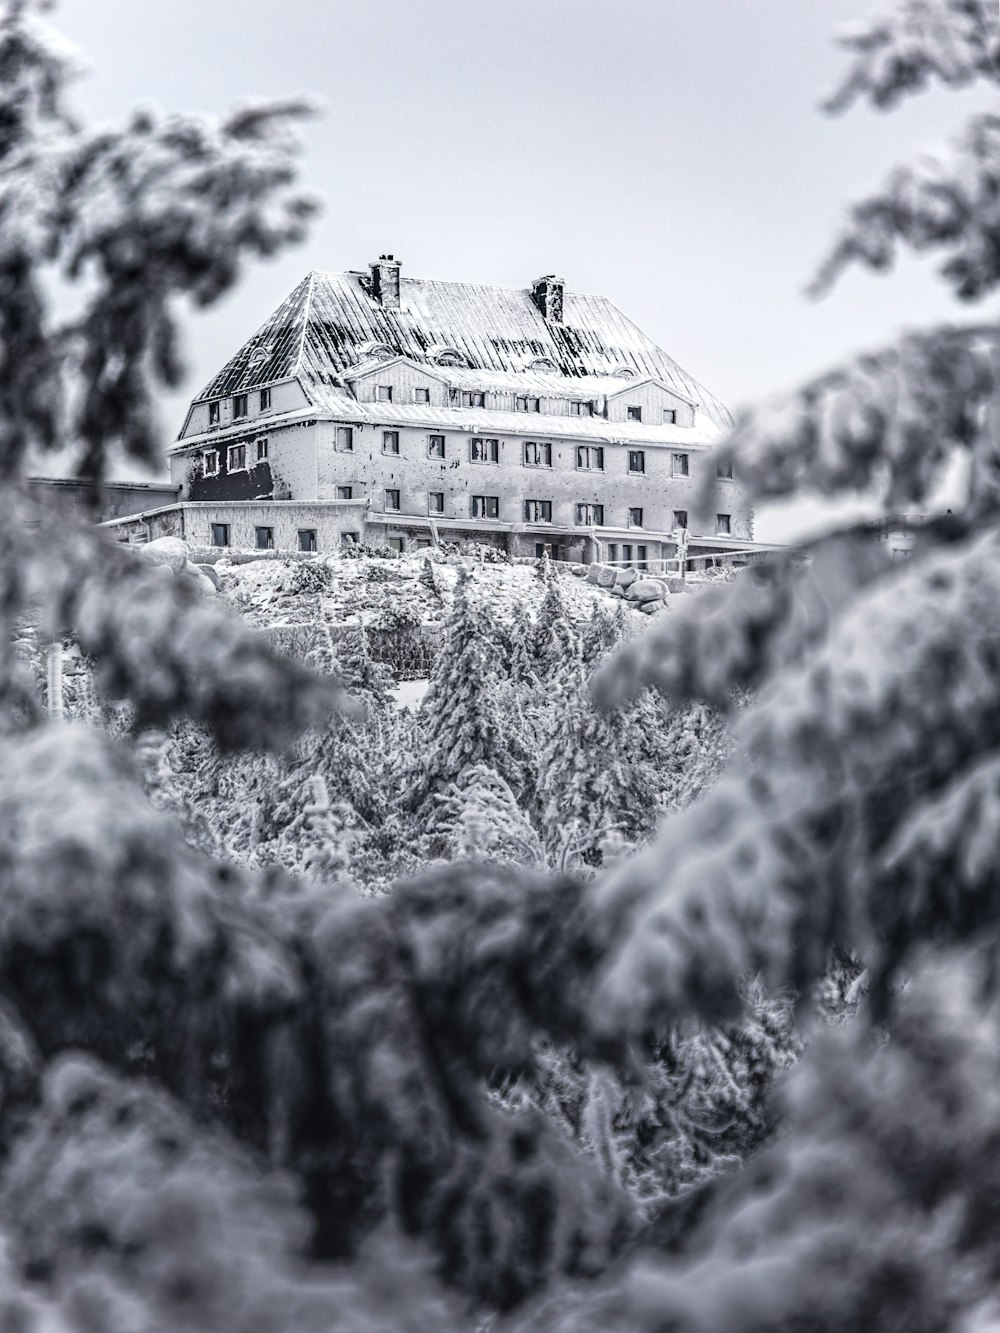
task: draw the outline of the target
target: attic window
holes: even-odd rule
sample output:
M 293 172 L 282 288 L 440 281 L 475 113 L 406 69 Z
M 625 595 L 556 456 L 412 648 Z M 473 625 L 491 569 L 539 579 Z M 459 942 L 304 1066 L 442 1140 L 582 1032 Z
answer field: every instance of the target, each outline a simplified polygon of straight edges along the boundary
M 641 406 L 635 405 L 629 405 L 627 408 L 627 420 L 639 422 L 642 420 L 642 410 Z
M 359 348 L 359 352 L 364 356 L 379 361 L 384 361 L 392 358 L 395 354 L 392 348 L 386 344 L 373 341 L 363 343 Z
M 569 405 L 569 414 L 575 416 L 593 416 L 594 412 L 593 401 L 571 401 Z
M 248 397 L 246 393 L 233 395 L 232 402 L 233 419 L 245 418 L 248 413 Z
M 535 371 L 552 372 L 557 372 L 558 368 L 556 364 L 551 358 L 545 357 L 536 357 L 528 363 L 527 369 Z
M 418 404 L 428 404 L 430 401 L 430 392 L 428 388 L 418 388 L 413 389 L 414 398 L 414 402 Z
M 462 406 L 468 408 L 483 408 L 485 405 L 485 393 L 481 391 L 463 391 L 461 397 Z
M 271 408 L 271 392 L 270 388 L 262 388 L 259 392 L 259 405 L 262 412 Z
M 540 412 L 540 399 L 537 397 L 525 396 L 518 396 L 515 401 L 515 408 L 517 411 L 530 412 Z
M 610 373 L 615 378 L 630 380 L 635 378 L 635 371 L 627 367 L 619 367 Z
M 440 346 L 432 350 L 432 356 L 435 363 L 440 366 L 455 366 L 468 367 L 469 363 L 467 358 L 456 348 L 448 346 Z
M 377 401 L 391 403 L 393 400 L 393 387 L 390 385 L 378 385 L 376 391 Z
M 209 426 L 220 424 L 221 412 L 221 400 L 216 400 L 209 403 Z

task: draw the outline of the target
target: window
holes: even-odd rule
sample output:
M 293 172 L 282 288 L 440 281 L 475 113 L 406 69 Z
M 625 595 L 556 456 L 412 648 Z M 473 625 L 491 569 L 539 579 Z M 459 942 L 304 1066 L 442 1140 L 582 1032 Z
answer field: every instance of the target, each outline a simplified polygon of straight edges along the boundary
M 524 465 L 535 467 L 552 467 L 552 447 L 550 443 L 524 442 Z
M 227 467 L 230 472 L 246 469 L 246 444 L 230 445 L 227 452 Z
M 387 541 L 388 548 L 393 551 L 402 554 L 404 546 L 404 541 L 402 537 L 390 537 Z
M 671 453 L 671 475 L 674 477 L 689 477 L 689 457 L 687 453 Z
M 628 456 L 628 470 L 630 473 L 643 474 L 645 471 L 645 454 L 643 450 L 630 450 Z
M 341 545 L 346 546 L 357 544 L 360 539 L 360 534 L 357 532 L 341 532 Z
M 428 456 L 433 458 L 445 459 L 445 436 L 441 434 L 431 434 L 428 439 Z
M 732 480 L 734 475 L 732 459 L 728 460 L 719 460 L 717 463 L 716 474 L 718 479 L 727 479 Z
M 208 450 L 203 455 L 203 468 L 205 477 L 218 475 L 219 470 L 219 454 L 217 450 Z
M 246 418 L 248 411 L 248 397 L 246 393 L 234 395 L 232 399 L 232 409 L 234 419 Z
M 608 543 L 606 549 L 607 555 L 606 557 L 609 562 L 613 563 L 617 562 L 618 556 L 618 547 L 616 543 Z
M 635 528 L 643 528 L 643 508 L 634 507 L 629 509 L 629 526 Z
M 580 526 L 602 526 L 604 522 L 604 508 L 603 504 L 579 503 L 576 506 L 576 524 Z
M 677 413 L 676 409 L 668 408 L 662 409 L 662 416 L 663 424 L 676 424 L 677 420 Z
M 221 547 L 228 547 L 230 544 L 230 525 L 221 523 L 211 523 L 211 545 Z
M 515 410 L 525 412 L 540 412 L 540 401 L 539 397 L 521 396 L 515 398 Z
M 418 404 L 429 404 L 430 400 L 430 392 L 428 388 L 415 388 L 413 392 L 414 396 L 414 402 Z
M 399 432 L 395 430 L 385 430 L 383 433 L 383 453 L 397 455 L 400 453 Z
M 317 537 L 317 533 L 315 529 L 305 529 L 297 531 L 298 547 L 299 550 L 305 552 L 314 552 L 318 550 Z
M 580 470 L 604 470 L 604 446 L 578 446 L 576 452 L 576 467 Z
M 349 485 L 337 486 L 337 500 L 353 500 L 353 488 Z
M 471 499 L 471 512 L 473 518 L 488 519 L 499 519 L 499 496 L 477 496 L 473 495 Z
M 579 416 L 593 416 L 593 403 L 590 401 L 572 401 L 569 405 L 569 411 L 570 415 Z
M 261 437 L 256 442 L 256 461 L 259 463 L 268 459 L 269 451 L 269 442 L 268 437 Z
M 646 570 L 647 554 L 647 548 L 645 544 L 641 544 L 636 547 L 636 557 L 638 566 L 642 570 Z
M 524 503 L 524 518 L 526 522 L 541 522 L 550 523 L 552 519 L 552 500 L 545 500 L 526 499 Z
M 220 424 L 221 414 L 221 401 L 217 400 L 209 403 L 209 425 L 216 425 Z
M 673 529 L 687 529 L 688 525 L 688 511 L 684 510 L 673 511 Z
M 641 422 L 642 418 L 642 410 L 641 406 L 631 405 L 627 407 L 627 419 L 631 421 Z
M 400 489 L 385 489 L 385 510 L 388 512 L 399 512 L 401 507 L 400 494 Z
M 461 402 L 463 407 L 482 408 L 485 406 L 485 396 L 484 392 L 478 391 L 463 391 L 461 395 Z
M 497 464 L 499 460 L 499 441 L 495 439 L 486 439 L 475 437 L 471 440 L 470 453 L 471 461 L 478 463 L 488 463 Z
M 352 452 L 354 447 L 353 432 L 353 428 L 348 426 L 338 426 L 336 430 L 336 447 L 339 451 Z
M 428 512 L 433 515 L 440 515 L 444 513 L 444 492 L 430 492 L 428 496 Z
M 731 531 L 731 516 L 727 513 L 717 514 L 717 535 L 730 535 Z
M 271 405 L 271 392 L 270 388 L 262 388 L 259 392 L 259 407 L 262 412 L 270 409 Z
M 378 385 L 376 391 L 376 401 L 392 403 L 393 399 L 393 390 L 392 386 L 386 385 Z
M 633 548 L 631 544 L 623 544 L 621 548 L 622 554 L 622 560 L 626 563 L 631 564 L 633 557 Z
M 255 543 L 256 549 L 274 549 L 274 531 L 273 527 L 267 526 L 257 526 L 255 529 Z

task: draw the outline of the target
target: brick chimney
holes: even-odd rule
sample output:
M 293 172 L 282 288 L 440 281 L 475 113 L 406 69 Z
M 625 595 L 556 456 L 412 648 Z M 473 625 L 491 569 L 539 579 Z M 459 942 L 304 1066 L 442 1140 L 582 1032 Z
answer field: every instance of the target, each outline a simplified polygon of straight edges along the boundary
M 532 299 L 547 322 L 562 323 L 563 315 L 564 280 L 552 275 L 547 275 L 535 280 L 532 286 Z
M 371 294 L 386 310 L 398 310 L 400 306 L 400 273 L 401 263 L 392 256 L 383 254 L 377 261 L 370 262 L 371 278 Z

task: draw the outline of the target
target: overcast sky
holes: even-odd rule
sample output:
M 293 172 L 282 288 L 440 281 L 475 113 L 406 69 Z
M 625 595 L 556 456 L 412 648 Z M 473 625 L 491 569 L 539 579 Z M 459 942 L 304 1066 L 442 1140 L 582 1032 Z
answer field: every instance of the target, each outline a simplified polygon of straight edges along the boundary
M 320 93 L 327 112 L 306 130 L 301 179 L 321 196 L 325 207 L 307 242 L 275 261 L 253 265 L 235 295 L 188 321 L 188 388 L 164 405 L 164 440 L 177 434 L 185 400 L 199 390 L 310 268 L 357 269 L 384 250 L 401 257 L 407 275 L 523 286 L 542 273 L 558 272 L 572 289 L 605 294 L 683 365 L 734 409 L 831 365 L 849 350 L 878 345 L 902 327 L 962 315 L 924 267 L 908 261 L 890 278 L 851 273 L 823 303 L 807 302 L 801 291 L 836 228 L 846 200 L 878 182 L 893 163 L 942 138 L 983 94 L 925 96 L 888 117 L 861 108 L 832 120 L 815 108 L 843 65 L 831 38 L 839 26 L 866 13 L 866 0 L 392 0 L 62 0 L 54 21 L 85 51 L 93 70 L 76 91 L 76 107 L 94 119 L 117 120 L 139 101 L 178 110 L 220 113 L 246 97 Z M 757 533 L 764 538 L 794 531 L 787 521 L 763 515 Z

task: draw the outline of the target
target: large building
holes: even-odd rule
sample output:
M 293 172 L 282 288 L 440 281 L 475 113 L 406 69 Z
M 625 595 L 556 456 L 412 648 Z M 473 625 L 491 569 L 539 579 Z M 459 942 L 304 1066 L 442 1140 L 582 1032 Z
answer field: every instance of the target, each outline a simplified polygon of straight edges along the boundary
M 512 555 L 638 563 L 674 556 L 678 529 L 687 529 L 690 556 L 745 550 L 752 546 L 752 511 L 731 471 L 718 466 L 712 450 L 731 424 L 726 408 L 605 298 L 572 293 L 553 275 L 520 289 L 403 277 L 399 260 L 384 255 L 363 272 L 311 272 L 193 402 L 168 459 L 178 501 L 118 522 L 119 535 L 140 539 L 176 532 L 196 546 L 324 551 L 353 540 L 402 548 L 438 541 L 472 539 L 501 546 Z

